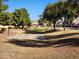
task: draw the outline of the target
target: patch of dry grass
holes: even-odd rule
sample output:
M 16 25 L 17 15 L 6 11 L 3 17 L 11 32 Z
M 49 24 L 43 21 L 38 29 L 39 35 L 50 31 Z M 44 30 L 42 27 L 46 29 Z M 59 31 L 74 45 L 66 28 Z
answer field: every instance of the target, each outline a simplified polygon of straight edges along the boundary
M 73 37 L 79 38 L 79 30 L 69 30 L 69 29 L 65 31 L 60 31 L 48 33 L 47 32 L 46 36 L 56 36 L 60 35 L 61 37 L 62 38 L 55 38 L 59 40 L 64 39 L 71 38 L 75 38 Z M 67 35 L 63 36 L 64 34 L 72 34 L 74 35 L 65 36 Z M 62 35 L 62 36 L 61 36 L 61 35 Z
M 6 43 L 6 36 L 3 35 L 2 37 L 0 34 L 0 59 L 79 59 L 79 47 L 72 47 L 68 46 L 56 47 L 53 46 L 49 47 L 24 47 L 16 45 L 10 43 Z M 66 31 L 58 32 L 50 33 L 46 34 L 50 36 L 51 35 L 57 35 L 71 33 L 78 33 L 79 31 L 73 30 L 69 30 L 71 31 Z M 75 35 L 72 37 L 76 38 L 79 38 L 79 35 Z
M 11 44 L 5 43 L 1 43 L 0 46 L 1 47 L 0 50 L 0 59 L 79 59 L 79 47 L 61 47 L 57 48 L 53 47 L 48 47 L 44 48 L 46 47 L 42 48 L 38 48 L 28 47 L 24 47 L 16 46 Z

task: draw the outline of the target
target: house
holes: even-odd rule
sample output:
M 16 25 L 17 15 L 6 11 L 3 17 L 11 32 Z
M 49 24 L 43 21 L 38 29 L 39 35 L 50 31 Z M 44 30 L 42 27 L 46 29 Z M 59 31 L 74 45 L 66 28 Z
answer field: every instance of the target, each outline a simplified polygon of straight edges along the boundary
M 73 20 L 73 24 L 77 25 L 78 23 L 79 25 L 79 17 Z
M 32 21 L 32 24 L 31 22 L 32 27 L 38 27 L 39 25 L 38 21 Z

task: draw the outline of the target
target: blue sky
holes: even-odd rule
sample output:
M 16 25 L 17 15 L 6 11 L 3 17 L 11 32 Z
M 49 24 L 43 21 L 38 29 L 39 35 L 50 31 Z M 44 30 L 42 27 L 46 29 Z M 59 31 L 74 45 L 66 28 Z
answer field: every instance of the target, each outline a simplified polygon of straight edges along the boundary
M 31 20 L 37 20 L 39 18 L 38 15 L 42 14 L 44 10 L 44 9 L 48 3 L 54 3 L 58 1 L 56 0 L 10 0 L 6 3 L 9 5 L 9 9 L 6 11 L 12 12 L 16 9 L 19 8 L 17 9 L 22 8 L 26 8 L 28 10 Z

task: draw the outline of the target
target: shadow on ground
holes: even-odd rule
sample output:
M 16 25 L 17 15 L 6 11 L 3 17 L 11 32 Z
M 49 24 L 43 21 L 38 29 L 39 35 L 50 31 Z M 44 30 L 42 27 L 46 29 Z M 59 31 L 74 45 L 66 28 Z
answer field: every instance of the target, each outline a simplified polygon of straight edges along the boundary
M 74 37 L 75 38 L 71 38 L 59 40 L 50 40 L 52 41 L 46 40 L 25 40 L 21 39 L 23 40 L 13 39 L 10 40 L 6 43 L 9 43 L 20 46 L 27 47 L 48 47 L 52 46 L 57 47 L 68 46 L 75 47 L 79 47 L 79 36 L 78 38 Z M 65 34 L 57 36 L 59 35 L 55 36 L 52 37 L 54 38 L 56 38 L 54 39 L 62 37 L 75 35 L 79 35 L 79 33 L 71 33 L 69 34 Z
M 53 30 L 41 31 L 29 30 L 25 30 L 25 33 L 32 34 L 42 34 L 55 32 L 60 31 L 62 30 L 60 30 L 56 29 L 58 30 Z
M 65 34 L 58 35 L 50 36 L 40 36 L 36 38 L 40 40 L 45 40 L 56 39 L 60 38 L 67 37 L 75 35 L 79 35 L 79 33 L 69 33 Z

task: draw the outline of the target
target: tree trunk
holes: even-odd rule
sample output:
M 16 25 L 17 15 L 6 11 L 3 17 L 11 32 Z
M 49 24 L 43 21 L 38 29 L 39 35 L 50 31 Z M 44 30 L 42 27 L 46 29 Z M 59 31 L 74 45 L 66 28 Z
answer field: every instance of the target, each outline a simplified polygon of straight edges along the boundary
M 21 25 L 22 23 L 22 30 L 24 27 L 24 22 L 22 21 Z
M 54 22 L 53 27 L 55 31 L 56 29 L 55 23 Z
M 22 28 L 23 30 L 24 26 L 22 23 Z
M 63 22 L 63 27 L 65 32 L 65 22 Z

